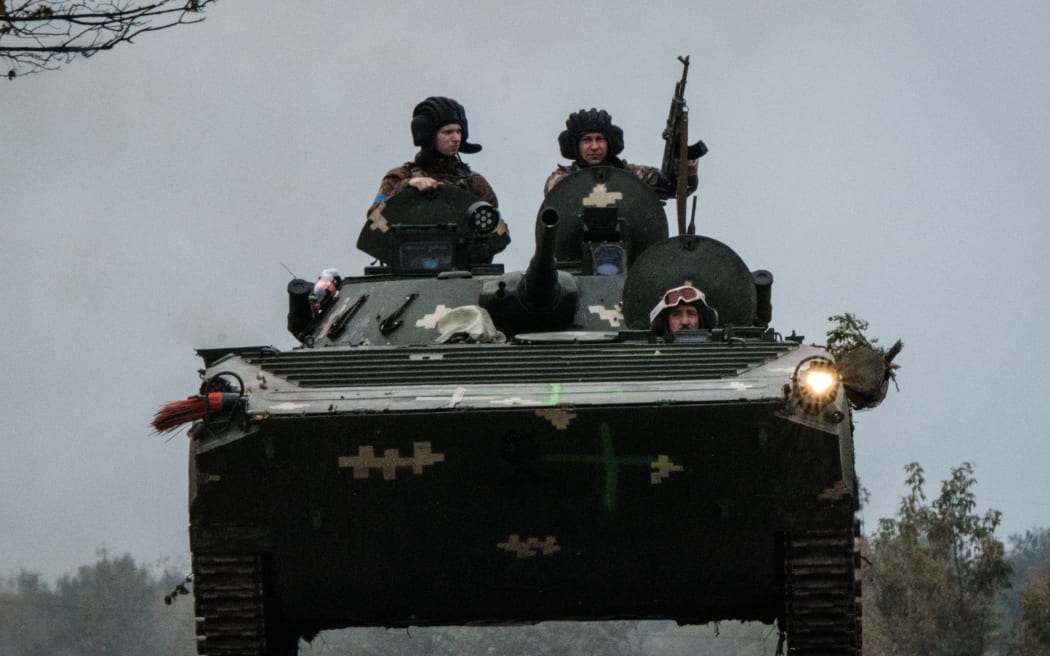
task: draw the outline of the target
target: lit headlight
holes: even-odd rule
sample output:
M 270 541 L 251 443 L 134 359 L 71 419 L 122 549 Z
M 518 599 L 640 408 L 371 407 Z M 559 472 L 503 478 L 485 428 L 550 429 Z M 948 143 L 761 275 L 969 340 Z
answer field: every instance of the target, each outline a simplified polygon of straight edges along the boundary
M 813 395 L 823 397 L 837 382 L 834 374 L 826 369 L 820 368 L 812 368 L 803 373 L 803 384 Z
M 813 356 L 803 360 L 796 368 L 792 380 L 792 391 L 800 407 L 805 411 L 811 413 L 819 412 L 836 398 L 840 385 L 840 378 L 834 363 L 829 359 L 819 356 Z

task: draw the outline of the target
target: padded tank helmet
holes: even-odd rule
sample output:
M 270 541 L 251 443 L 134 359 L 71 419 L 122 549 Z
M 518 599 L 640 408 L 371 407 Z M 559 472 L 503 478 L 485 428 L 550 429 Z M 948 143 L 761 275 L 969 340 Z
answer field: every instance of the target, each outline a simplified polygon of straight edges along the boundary
M 609 145 L 609 157 L 615 157 L 624 149 L 624 141 L 622 129 L 612 123 L 610 114 L 604 110 L 592 108 L 588 110 L 582 109 L 571 114 L 566 121 L 566 129 L 558 135 L 558 140 L 562 156 L 571 160 L 579 160 L 578 143 L 581 137 L 586 133 L 597 132 L 602 133 Z
M 441 127 L 453 123 L 459 124 L 462 129 L 462 141 L 459 148 L 460 152 L 471 154 L 479 152 L 482 148 L 479 144 L 468 143 L 468 123 L 463 106 L 455 100 L 447 97 L 428 97 L 414 107 L 411 125 L 414 145 L 421 147 L 432 147 L 435 141 L 437 133 Z

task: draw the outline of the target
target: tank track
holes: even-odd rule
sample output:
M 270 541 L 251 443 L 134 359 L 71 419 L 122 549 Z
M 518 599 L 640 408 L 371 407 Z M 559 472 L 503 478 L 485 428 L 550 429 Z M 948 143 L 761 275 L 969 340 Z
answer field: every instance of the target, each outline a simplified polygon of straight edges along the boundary
M 202 656 L 268 656 L 266 635 L 265 604 L 262 559 L 258 554 L 194 554 L 193 563 L 195 604 L 197 624 L 198 653 Z
M 856 576 L 859 565 L 859 553 L 855 537 L 859 531 L 859 525 L 851 529 L 786 533 L 784 539 L 784 628 L 787 632 L 788 656 L 860 656 L 862 652 L 861 583 Z

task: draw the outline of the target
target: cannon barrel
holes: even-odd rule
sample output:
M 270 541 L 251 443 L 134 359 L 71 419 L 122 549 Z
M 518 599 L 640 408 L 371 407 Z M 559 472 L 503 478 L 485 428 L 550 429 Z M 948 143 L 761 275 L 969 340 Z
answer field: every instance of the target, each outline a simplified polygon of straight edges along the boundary
M 559 222 L 559 214 L 554 208 L 546 207 L 541 210 L 536 226 L 536 241 L 535 252 L 525 273 L 523 281 L 523 293 L 519 296 L 529 308 L 548 308 L 554 305 L 559 295 L 558 271 L 556 265 L 556 239 Z
M 527 269 L 510 273 L 498 279 L 490 279 L 483 284 L 478 303 L 489 312 L 497 328 L 508 336 L 529 331 L 552 331 L 565 330 L 573 324 L 579 296 L 579 291 L 573 274 L 558 269 L 556 256 L 559 225 L 559 212 L 547 205 L 541 210 L 536 223 L 536 241 L 534 253 Z

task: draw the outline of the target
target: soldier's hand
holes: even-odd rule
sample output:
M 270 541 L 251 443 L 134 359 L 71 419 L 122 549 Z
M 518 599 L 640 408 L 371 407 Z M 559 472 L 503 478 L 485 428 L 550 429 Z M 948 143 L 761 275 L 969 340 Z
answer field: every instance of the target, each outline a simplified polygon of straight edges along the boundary
M 438 180 L 430 177 L 417 177 L 409 179 L 408 184 L 421 192 L 432 191 L 437 189 L 440 184 Z

